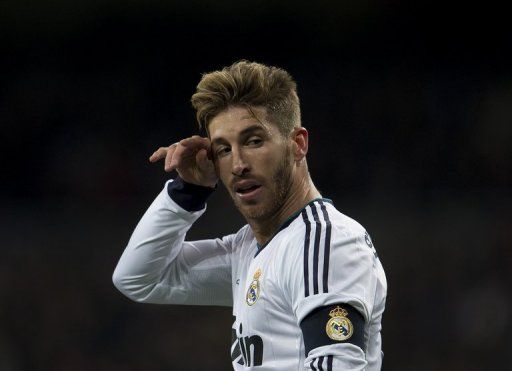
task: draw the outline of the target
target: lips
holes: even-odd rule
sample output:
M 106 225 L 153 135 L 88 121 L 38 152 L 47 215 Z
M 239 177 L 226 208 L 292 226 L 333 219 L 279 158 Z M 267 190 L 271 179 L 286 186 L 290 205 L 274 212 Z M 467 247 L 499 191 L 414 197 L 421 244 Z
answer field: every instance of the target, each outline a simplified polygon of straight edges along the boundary
M 260 183 L 254 180 L 244 180 L 238 182 L 234 184 L 233 188 L 236 194 L 237 193 L 243 194 L 248 193 L 262 186 L 261 185 Z
M 248 201 L 253 200 L 257 197 L 261 189 L 261 183 L 254 180 L 243 180 L 234 184 L 233 189 L 237 196 L 242 200 Z

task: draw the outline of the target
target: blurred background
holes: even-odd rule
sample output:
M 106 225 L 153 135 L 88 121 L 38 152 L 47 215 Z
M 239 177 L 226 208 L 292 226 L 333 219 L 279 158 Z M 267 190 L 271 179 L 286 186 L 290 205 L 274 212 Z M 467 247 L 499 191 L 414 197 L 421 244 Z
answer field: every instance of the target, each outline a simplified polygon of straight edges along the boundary
M 310 133 L 309 164 L 313 179 L 325 197 L 332 198 L 338 209 L 362 223 L 370 232 L 387 273 L 389 292 L 383 327 L 384 370 L 507 370 L 511 368 L 512 268 L 512 82 L 510 44 L 512 34 L 503 10 L 479 2 L 475 7 L 447 2 L 353 1 L 186 1 L 44 0 L 23 2 L 3 1 L 0 6 L 0 131 L 1 135 L 0 232 L 0 371 L 51 370 L 230 370 L 230 308 L 163 306 L 132 303 L 115 290 L 110 277 L 137 221 L 168 178 L 161 164 L 151 166 L 146 159 L 158 147 L 198 132 L 189 100 L 202 74 L 244 58 L 283 67 L 297 79 L 304 123 Z M 222 189 L 212 197 L 208 211 L 191 231 L 190 238 L 214 237 L 235 231 L 244 224 Z

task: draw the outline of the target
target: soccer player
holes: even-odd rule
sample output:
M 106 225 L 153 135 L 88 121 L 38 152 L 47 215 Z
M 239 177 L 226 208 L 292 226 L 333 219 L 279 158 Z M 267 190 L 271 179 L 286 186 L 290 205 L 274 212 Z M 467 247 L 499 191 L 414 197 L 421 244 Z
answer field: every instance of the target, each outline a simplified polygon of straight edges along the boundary
M 113 279 L 115 286 L 128 297 L 138 302 L 174 304 L 232 306 L 235 319 L 232 327 L 233 341 L 231 349 L 232 363 L 235 370 L 298 370 L 380 370 L 382 361 L 381 342 L 381 321 L 384 310 L 387 286 L 384 272 L 369 235 L 360 224 L 339 212 L 330 200 L 322 197 L 310 178 L 306 158 L 308 147 L 308 132 L 301 124 L 299 100 L 293 78 L 283 69 L 245 61 L 240 61 L 224 69 L 203 75 L 192 98 L 198 121 L 207 133 L 207 137 L 192 136 L 170 146 L 158 149 L 150 158 L 151 163 L 164 158 L 166 171 L 177 170 L 177 179 L 168 181 L 138 224 L 114 272 Z M 214 190 L 220 179 L 248 224 L 233 234 L 211 240 L 185 241 L 187 231 L 205 210 L 207 198 Z

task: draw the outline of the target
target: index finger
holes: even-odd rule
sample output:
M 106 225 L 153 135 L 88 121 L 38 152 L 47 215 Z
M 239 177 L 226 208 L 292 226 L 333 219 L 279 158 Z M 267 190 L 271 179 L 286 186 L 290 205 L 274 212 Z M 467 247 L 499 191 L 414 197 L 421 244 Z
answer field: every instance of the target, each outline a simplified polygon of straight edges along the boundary
M 163 158 L 165 158 L 166 155 L 168 150 L 168 147 L 161 147 L 155 151 L 149 158 L 150 163 L 151 162 L 155 162 Z
M 204 149 L 208 150 L 211 144 L 209 139 L 204 137 L 201 137 L 197 135 L 194 135 L 194 136 L 187 138 L 184 139 L 179 142 L 180 144 L 189 149 L 195 150 Z

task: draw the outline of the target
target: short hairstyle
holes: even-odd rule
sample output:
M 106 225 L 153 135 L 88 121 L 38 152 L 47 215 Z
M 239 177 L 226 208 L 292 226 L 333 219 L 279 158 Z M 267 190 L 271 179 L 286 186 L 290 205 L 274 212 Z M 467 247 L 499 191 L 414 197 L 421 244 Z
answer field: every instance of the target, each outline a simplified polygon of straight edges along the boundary
M 221 70 L 204 74 L 191 98 L 192 105 L 196 111 L 196 116 L 200 129 L 207 129 L 210 122 L 215 116 L 230 107 L 244 106 L 248 108 L 253 115 L 251 107 L 262 107 L 266 108 L 267 115 L 266 119 L 277 126 L 281 133 L 285 135 L 289 134 L 293 128 L 301 125 L 300 106 L 296 84 L 291 75 L 283 69 L 245 60 L 241 60 Z

